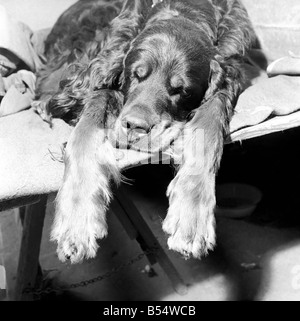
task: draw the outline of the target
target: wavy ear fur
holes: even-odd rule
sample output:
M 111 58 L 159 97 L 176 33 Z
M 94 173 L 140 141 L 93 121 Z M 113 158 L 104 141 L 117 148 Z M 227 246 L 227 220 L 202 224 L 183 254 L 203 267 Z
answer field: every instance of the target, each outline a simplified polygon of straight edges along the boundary
M 223 148 L 223 141 L 228 129 L 229 121 L 233 112 L 233 108 L 240 90 L 241 73 L 234 60 L 230 64 L 228 59 L 226 64 L 222 64 L 220 57 L 211 62 L 211 74 L 210 85 L 202 105 L 193 112 L 193 117 L 185 126 L 183 133 L 184 143 L 181 150 L 182 162 L 178 167 L 176 176 L 170 184 L 167 193 L 170 205 L 163 226 L 164 231 L 169 234 L 168 245 L 170 249 L 177 251 L 188 257 L 200 258 L 213 248 L 215 243 L 215 224 L 214 211 L 216 203 L 215 194 L 215 176 L 220 164 Z M 202 152 L 195 154 L 195 149 Z
M 76 70 L 65 82 L 64 87 L 50 99 L 46 106 L 47 113 L 54 117 L 58 117 L 63 119 L 73 125 L 76 124 L 81 114 L 83 106 L 83 98 L 88 96 L 92 91 L 102 88 L 113 88 L 117 89 L 119 85 L 119 78 L 123 70 L 123 61 L 131 42 L 136 36 L 143 26 L 145 18 L 152 2 L 151 0 L 126 0 L 120 13 L 117 17 L 113 19 L 108 30 L 104 44 L 101 51 L 96 58 L 86 64 L 75 63 L 73 66 Z

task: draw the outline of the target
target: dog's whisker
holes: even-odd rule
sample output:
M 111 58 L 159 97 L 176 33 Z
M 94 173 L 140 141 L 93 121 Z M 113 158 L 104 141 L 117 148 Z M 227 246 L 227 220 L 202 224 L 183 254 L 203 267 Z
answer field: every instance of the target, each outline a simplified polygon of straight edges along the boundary
M 52 152 L 48 147 L 48 151 L 52 160 L 55 161 L 61 162 L 62 163 L 64 162 L 63 158 L 63 154 L 58 154 L 60 153 Z M 55 154 L 58 155 L 58 156 L 55 156 Z M 59 155 L 61 157 L 58 157 Z
M 133 185 L 135 180 L 133 179 L 128 178 L 123 175 L 121 175 L 121 183 L 123 183 L 131 186 Z

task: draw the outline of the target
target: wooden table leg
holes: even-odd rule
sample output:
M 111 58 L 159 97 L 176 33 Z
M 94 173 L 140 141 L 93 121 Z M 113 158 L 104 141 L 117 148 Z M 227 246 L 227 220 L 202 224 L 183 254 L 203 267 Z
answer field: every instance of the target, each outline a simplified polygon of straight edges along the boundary
M 41 197 L 40 202 L 26 206 L 25 215 L 23 222 L 23 228 L 21 246 L 17 274 L 17 278 L 14 296 L 13 299 L 17 301 L 23 300 L 28 301 L 34 299 L 33 294 L 28 293 L 24 293 L 24 289 L 28 287 L 32 288 L 36 286 L 37 277 L 39 270 L 39 257 L 41 241 L 47 202 L 47 195 Z

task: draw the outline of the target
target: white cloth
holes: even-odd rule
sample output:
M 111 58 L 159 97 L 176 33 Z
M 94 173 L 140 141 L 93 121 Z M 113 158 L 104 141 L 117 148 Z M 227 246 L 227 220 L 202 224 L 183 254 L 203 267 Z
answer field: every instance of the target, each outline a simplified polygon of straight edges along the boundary
M 27 65 L 33 72 L 37 71 L 42 65 L 42 63 L 39 57 L 33 47 L 31 40 L 33 33 L 30 28 L 26 25 L 22 23 L 17 21 L 12 17 L 8 14 L 4 6 L 0 5 L 0 48 L 3 48 L 11 52 L 15 55 Z

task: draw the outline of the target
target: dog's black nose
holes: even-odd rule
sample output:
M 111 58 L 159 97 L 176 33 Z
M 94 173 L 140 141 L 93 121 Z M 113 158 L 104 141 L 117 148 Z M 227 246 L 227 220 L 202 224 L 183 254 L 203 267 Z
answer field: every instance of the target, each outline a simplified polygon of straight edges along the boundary
M 122 127 L 127 130 L 134 132 L 136 134 L 140 135 L 144 135 L 148 134 L 151 128 L 151 125 L 145 120 L 141 118 L 139 118 L 133 115 L 129 115 L 122 120 Z

